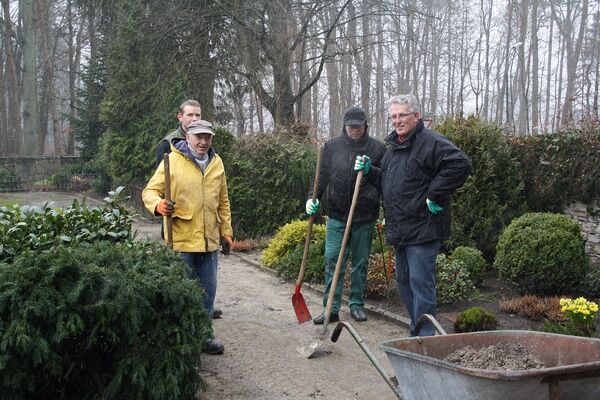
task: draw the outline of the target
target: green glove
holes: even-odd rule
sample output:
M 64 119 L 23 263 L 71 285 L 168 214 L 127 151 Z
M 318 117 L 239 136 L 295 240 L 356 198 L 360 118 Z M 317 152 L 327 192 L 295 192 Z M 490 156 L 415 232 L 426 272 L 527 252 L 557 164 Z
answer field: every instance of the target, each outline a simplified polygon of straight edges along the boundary
M 306 203 L 306 214 L 312 217 L 317 213 L 320 203 L 318 199 L 314 201 L 312 199 L 308 199 Z
M 362 155 L 364 156 L 356 156 L 355 162 L 354 169 L 357 173 L 361 170 L 363 170 L 364 171 L 363 176 L 367 175 L 369 171 L 371 166 L 371 162 L 370 158 L 366 155 Z
M 443 209 L 443 208 L 436 203 L 430 200 L 431 199 L 426 199 L 426 201 L 428 208 L 433 215 L 437 214 L 444 210 Z

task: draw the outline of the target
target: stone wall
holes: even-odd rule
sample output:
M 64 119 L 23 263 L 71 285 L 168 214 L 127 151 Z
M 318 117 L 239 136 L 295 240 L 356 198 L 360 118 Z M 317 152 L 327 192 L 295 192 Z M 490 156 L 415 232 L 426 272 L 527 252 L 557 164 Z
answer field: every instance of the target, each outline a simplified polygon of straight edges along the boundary
M 586 241 L 586 252 L 590 258 L 592 264 L 600 264 L 600 202 L 597 201 L 589 205 L 578 202 L 566 207 L 563 212 L 567 215 L 579 222 L 584 238 Z

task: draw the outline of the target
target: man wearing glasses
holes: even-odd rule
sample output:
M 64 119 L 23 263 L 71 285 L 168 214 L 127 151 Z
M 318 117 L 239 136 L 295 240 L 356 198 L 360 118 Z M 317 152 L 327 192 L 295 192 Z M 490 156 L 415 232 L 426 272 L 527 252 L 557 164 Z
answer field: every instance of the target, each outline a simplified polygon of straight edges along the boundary
M 424 313 L 435 315 L 437 298 L 435 274 L 436 258 L 443 241 L 449 239 L 451 232 L 451 193 L 463 185 L 470 173 L 471 163 L 468 157 L 442 134 L 425 127 L 421 117 L 419 104 L 415 96 L 409 94 L 395 96 L 389 100 L 389 114 L 394 130 L 385 140 L 389 146 L 380 166 L 371 167 L 381 187 L 383 197 L 387 241 L 395 247 L 396 261 L 396 279 L 398 289 L 410 316 L 410 334 L 414 337 L 416 320 Z M 428 322 L 420 329 L 419 336 L 429 336 L 434 334 L 433 325 Z M 355 162 L 355 171 L 363 169 L 365 164 L 359 155 Z

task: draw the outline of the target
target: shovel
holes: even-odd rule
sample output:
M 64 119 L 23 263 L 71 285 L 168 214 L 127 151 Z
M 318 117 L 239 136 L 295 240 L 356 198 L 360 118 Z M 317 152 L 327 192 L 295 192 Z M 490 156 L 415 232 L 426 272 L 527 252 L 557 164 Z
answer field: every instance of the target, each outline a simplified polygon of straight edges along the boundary
M 165 178 L 165 199 L 171 201 L 170 173 L 169 154 L 165 153 L 163 157 L 163 161 Z M 167 246 L 171 249 L 173 249 L 173 237 L 172 220 L 172 216 L 165 216 L 166 220 L 166 236 Z
M 311 315 L 306 305 L 303 295 L 300 293 L 307 263 L 308 256 L 312 233 L 312 226 L 316 216 L 312 216 L 309 218 L 303 256 L 298 277 L 295 286 L 294 294 L 292 296 L 292 304 L 299 323 L 301 324 L 312 319 Z M 319 145 L 315 177 L 313 187 L 312 201 L 315 201 L 317 197 L 318 181 L 322 156 L 322 147 Z
M 312 357 L 314 354 L 322 344 L 326 336 L 328 336 L 328 327 L 333 301 L 342 264 L 347 244 L 350 234 L 353 217 L 356 204 L 364 171 L 360 170 L 357 176 L 352 200 L 347 222 L 345 229 L 344 234 L 333 277 L 329 293 L 325 311 L 325 320 L 323 326 L 322 332 L 314 337 L 313 338 L 308 346 L 299 348 L 296 350 L 308 358 Z

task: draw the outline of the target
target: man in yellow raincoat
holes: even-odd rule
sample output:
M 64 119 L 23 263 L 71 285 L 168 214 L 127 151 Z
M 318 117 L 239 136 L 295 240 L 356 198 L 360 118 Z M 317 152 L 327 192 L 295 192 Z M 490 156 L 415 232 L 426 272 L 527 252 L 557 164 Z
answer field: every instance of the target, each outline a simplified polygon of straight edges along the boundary
M 173 250 L 180 253 L 183 259 L 191 269 L 193 275 L 205 292 L 203 304 L 209 315 L 212 315 L 217 285 L 217 271 L 218 249 L 221 244 L 223 254 L 228 254 L 232 243 L 231 213 L 225 172 L 223 163 L 212 147 L 212 138 L 214 134 L 211 123 L 203 120 L 196 120 L 189 125 L 184 139 L 174 137 L 171 142 L 171 152 L 169 156 L 171 191 L 171 200 L 164 199 L 165 187 L 164 167 L 162 161 L 143 191 L 142 196 L 146 209 L 155 215 L 172 216 L 173 225 Z M 224 346 L 218 339 L 207 341 L 205 352 L 218 355 L 224 351 Z

